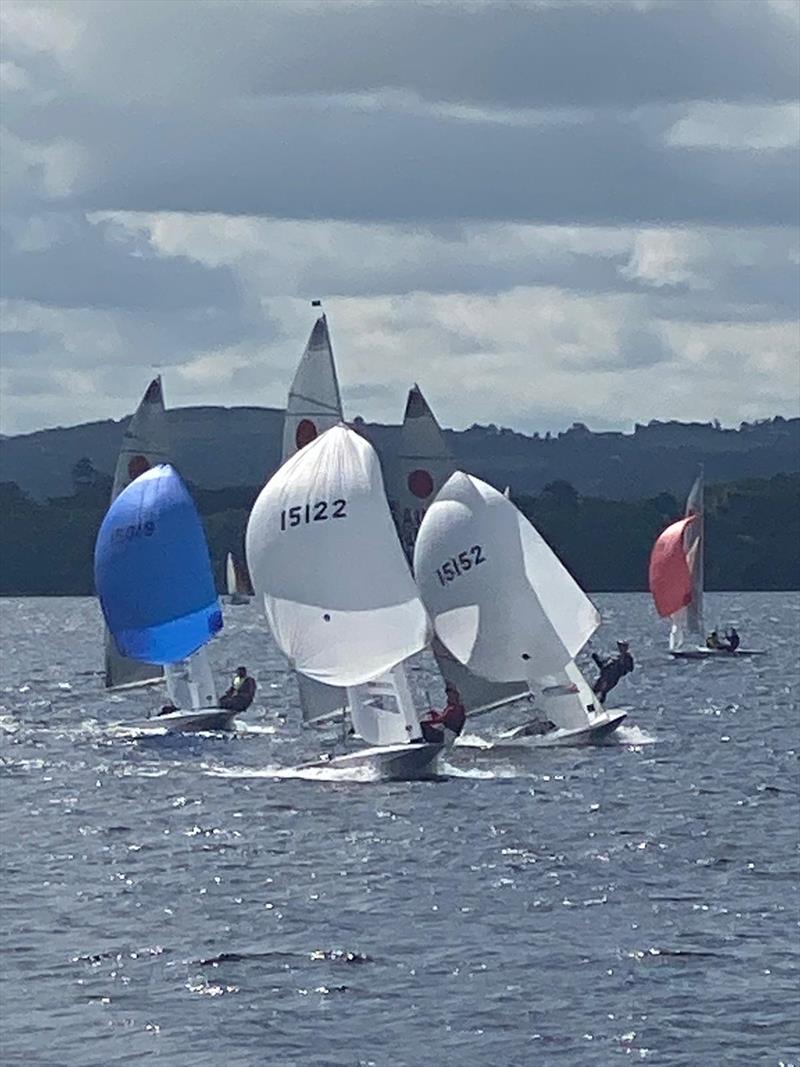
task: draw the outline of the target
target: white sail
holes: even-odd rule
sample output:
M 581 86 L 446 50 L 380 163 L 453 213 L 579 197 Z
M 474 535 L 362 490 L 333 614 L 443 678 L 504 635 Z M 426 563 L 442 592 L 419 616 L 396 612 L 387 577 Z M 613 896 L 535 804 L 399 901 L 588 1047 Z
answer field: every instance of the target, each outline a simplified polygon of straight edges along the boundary
M 164 672 L 168 696 L 175 707 L 184 710 L 199 710 L 218 706 L 217 693 L 207 649 L 204 647 L 186 660 L 167 665 Z
M 688 645 L 705 645 L 704 608 L 703 604 L 704 584 L 704 476 L 702 468 L 690 491 L 686 504 L 685 517 L 696 516 L 696 520 L 686 526 L 683 535 L 684 554 L 691 576 L 691 602 L 672 615 L 669 645 L 671 651 L 677 651 Z
M 443 433 L 420 388 L 416 383 L 409 392 L 400 437 L 400 445 L 394 461 L 387 463 L 387 492 L 400 539 L 408 558 L 412 560 L 417 534 L 425 513 L 437 494 L 457 468 Z M 438 639 L 433 641 L 433 652 L 444 681 L 456 687 L 468 714 L 478 714 L 502 706 L 528 694 L 527 683 L 496 683 L 477 676 L 452 656 Z
M 451 477 L 427 513 L 420 528 L 414 556 L 414 567 L 418 585 L 440 640 L 458 661 L 480 676 L 499 682 L 524 682 L 542 689 L 558 684 L 577 653 L 599 625 L 599 613 L 536 530 L 506 497 L 479 479 L 458 472 Z
M 142 400 L 126 427 L 115 470 L 111 496 L 111 503 L 137 477 L 151 467 L 167 461 L 167 423 L 160 377 L 156 377 L 150 384 Z M 128 687 L 146 684 L 159 679 L 163 674 L 160 666 L 138 662 L 121 655 L 106 627 L 104 634 L 105 664 L 105 684 L 107 688 Z
M 355 733 L 370 745 L 391 745 L 417 739 L 422 736 L 404 668 L 400 665 L 390 671 L 363 685 L 348 689 L 349 704 L 352 724 Z
M 282 458 L 283 464 L 301 448 L 323 432 L 343 421 L 340 393 L 326 317 L 323 313 L 316 321 L 289 391 L 284 422 Z M 342 715 L 348 702 L 346 689 L 331 686 L 303 675 L 297 675 L 298 692 L 303 722 L 307 725 L 324 722 L 337 714 Z
M 234 560 L 232 554 L 228 552 L 226 562 L 226 588 L 229 596 L 233 596 L 238 592 L 237 587 L 237 578 Z
M 322 433 L 342 421 L 342 407 L 336 371 L 326 318 L 323 313 L 316 321 L 289 391 L 283 433 L 282 461 L 289 459 L 296 451 L 312 441 Z
M 246 555 L 256 591 L 276 641 L 295 669 L 315 680 L 339 686 L 354 686 L 373 679 L 426 646 L 428 633 L 427 617 L 395 534 L 376 453 L 367 440 L 340 424 L 305 446 L 270 479 L 253 506 L 246 532 Z

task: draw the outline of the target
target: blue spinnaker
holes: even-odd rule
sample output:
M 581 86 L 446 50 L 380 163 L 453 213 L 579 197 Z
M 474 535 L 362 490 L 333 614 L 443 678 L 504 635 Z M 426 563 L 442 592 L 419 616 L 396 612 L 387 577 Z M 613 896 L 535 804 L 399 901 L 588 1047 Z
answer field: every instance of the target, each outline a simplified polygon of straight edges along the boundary
M 122 655 L 160 665 L 180 661 L 199 649 L 222 628 L 222 618 L 202 523 L 183 481 L 171 465 L 156 465 L 135 479 L 112 503 L 99 530 L 95 548 L 95 585 L 108 627 Z

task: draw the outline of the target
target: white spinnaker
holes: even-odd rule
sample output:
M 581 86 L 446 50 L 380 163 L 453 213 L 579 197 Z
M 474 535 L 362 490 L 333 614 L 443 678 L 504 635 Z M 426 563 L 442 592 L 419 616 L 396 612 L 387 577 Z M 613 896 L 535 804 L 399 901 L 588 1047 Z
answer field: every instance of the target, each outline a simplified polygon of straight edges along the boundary
M 218 706 L 217 693 L 207 649 L 203 647 L 186 660 L 166 666 L 164 670 L 167 692 L 173 705 L 182 710 L 199 710 Z
M 412 559 L 418 530 L 428 508 L 457 467 L 443 433 L 419 386 L 415 384 L 409 392 L 401 431 L 398 453 L 386 466 L 387 492 L 400 539 L 408 558 Z M 527 695 L 527 683 L 496 683 L 480 677 L 456 660 L 438 640 L 434 640 L 432 649 L 444 681 L 456 687 L 468 714 L 480 713 L 502 706 Z
M 367 682 L 424 648 L 428 637 L 428 620 L 393 527 L 376 452 L 364 438 L 340 424 L 305 446 L 271 478 L 254 504 L 247 527 L 246 552 L 251 576 L 274 637 L 294 668 L 314 680 L 340 686 L 353 686 Z
M 674 651 L 679 650 L 688 642 L 692 644 L 705 644 L 705 632 L 703 605 L 704 583 L 704 474 L 702 468 L 690 491 L 686 505 L 685 516 L 697 515 L 696 521 L 689 524 L 684 531 L 684 550 L 687 562 L 692 578 L 692 598 L 689 604 L 671 616 L 670 649 Z
M 149 468 L 168 461 L 167 423 L 160 377 L 156 377 L 150 384 L 142 400 L 126 427 L 115 470 L 111 496 L 111 503 L 137 477 Z M 142 685 L 159 679 L 163 674 L 161 666 L 138 662 L 121 655 L 106 627 L 104 633 L 105 665 L 105 686 L 109 688 Z
M 479 479 L 458 472 L 451 477 L 427 513 L 420 528 L 414 556 L 414 567 L 418 585 L 440 640 L 458 661 L 480 676 L 499 682 L 526 682 L 543 688 L 556 683 L 599 624 L 599 613 L 536 530 L 506 497 Z

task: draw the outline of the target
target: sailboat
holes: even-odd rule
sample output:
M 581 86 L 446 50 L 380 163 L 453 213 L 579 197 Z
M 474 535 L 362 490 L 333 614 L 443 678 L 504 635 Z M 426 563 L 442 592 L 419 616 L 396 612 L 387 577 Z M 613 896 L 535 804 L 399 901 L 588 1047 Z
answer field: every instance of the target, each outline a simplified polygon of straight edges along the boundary
M 205 645 L 222 629 L 223 623 L 202 523 L 192 500 L 178 473 L 168 464 L 158 464 L 138 476 L 115 498 L 104 518 L 97 537 L 94 562 L 95 582 L 106 625 L 119 655 L 136 662 L 156 664 L 164 668 L 167 690 L 172 703 L 178 710 L 149 721 L 169 730 L 187 731 L 229 728 L 235 712 L 220 709 Z
M 295 671 L 314 682 L 344 689 L 355 730 L 368 746 L 301 766 L 368 767 L 384 778 L 411 779 L 432 775 L 443 744 L 425 742 L 411 700 L 394 700 L 396 680 L 391 677 L 404 660 L 427 646 L 429 631 L 427 616 L 394 530 L 377 455 L 371 445 L 356 432 L 339 423 L 304 445 L 267 483 L 253 506 L 246 531 L 246 557 L 257 595 L 274 638 Z
M 232 605 L 241 605 L 249 603 L 250 599 L 248 581 L 240 566 L 230 551 L 226 559 L 226 586 L 228 597 L 228 602 Z
M 414 552 L 414 570 L 422 598 L 432 618 L 437 637 L 456 662 L 490 683 L 516 684 L 531 693 L 546 722 L 529 722 L 500 735 L 498 743 L 532 746 L 590 744 L 612 733 L 626 717 L 625 709 L 603 710 L 575 663 L 575 657 L 599 626 L 600 614 L 529 521 L 508 498 L 483 481 L 458 470 L 446 483 L 422 520 Z
M 289 390 L 284 425 L 282 459 L 284 463 L 326 431 L 344 421 L 340 391 L 326 314 L 321 312 L 315 323 Z M 349 718 L 357 735 L 368 744 L 384 743 L 386 734 L 363 710 L 367 707 L 378 705 L 396 708 L 403 721 L 416 721 L 416 714 L 403 664 L 398 664 L 383 677 L 371 680 L 365 687 L 352 686 L 348 688 L 332 685 L 296 671 L 296 677 L 303 724 L 310 727 L 323 727 L 339 721 L 344 725 Z M 312 306 L 321 310 L 321 301 L 313 301 Z
M 388 473 L 388 494 L 398 533 L 409 561 L 413 559 L 414 548 L 419 529 L 426 512 L 446 482 L 457 469 L 456 461 L 447 443 L 441 428 L 419 386 L 416 382 L 408 394 L 397 455 L 386 466 Z M 435 636 L 431 647 L 444 682 L 456 687 L 468 716 L 482 714 L 530 696 L 528 687 L 522 682 L 491 682 L 475 674 L 457 660 Z
M 764 650 L 739 648 L 735 650 L 707 648 L 703 609 L 704 589 L 704 476 L 702 468 L 688 496 L 684 517 L 668 526 L 657 538 L 652 549 L 649 566 L 649 586 L 658 614 L 671 620 L 669 652 L 675 658 L 700 660 L 707 658 L 764 655 Z
M 167 461 L 167 423 L 160 375 L 151 381 L 143 398 L 124 431 L 122 444 L 116 465 L 110 501 L 111 505 L 120 494 L 134 479 L 153 466 Z M 152 663 L 141 662 L 121 654 L 106 627 L 104 637 L 105 667 L 105 687 L 109 689 L 125 689 L 154 684 L 160 681 L 163 675 L 162 666 Z

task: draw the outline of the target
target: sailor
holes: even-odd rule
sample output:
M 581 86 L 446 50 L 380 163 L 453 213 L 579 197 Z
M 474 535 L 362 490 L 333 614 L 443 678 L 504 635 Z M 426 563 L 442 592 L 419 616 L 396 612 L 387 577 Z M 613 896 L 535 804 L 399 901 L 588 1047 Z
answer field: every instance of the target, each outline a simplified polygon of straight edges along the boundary
M 157 714 L 157 716 L 160 716 L 173 713 L 179 710 L 173 703 L 169 702 L 163 706 Z
M 248 675 L 246 666 L 238 666 L 231 685 L 219 700 L 219 707 L 225 710 L 230 710 L 238 712 L 243 712 L 251 705 L 254 699 L 256 690 L 256 683 L 253 677 Z
M 422 721 L 420 725 L 424 740 L 433 743 L 442 743 L 446 740 L 454 740 L 462 732 L 466 719 L 466 712 L 459 693 L 455 686 L 447 683 L 445 687 L 446 701 L 445 708 L 441 712 L 431 711 L 427 720 Z
M 726 634 L 726 649 L 731 652 L 736 652 L 740 644 L 740 637 L 734 626 L 731 626 L 729 630 Z
M 617 641 L 617 655 L 604 659 L 596 653 L 592 653 L 592 657 L 600 672 L 599 676 L 593 686 L 593 692 L 599 697 L 600 703 L 604 704 L 608 694 L 618 683 L 623 676 L 634 671 L 634 661 L 629 649 L 629 643 L 625 641 Z
M 713 630 L 708 636 L 706 640 L 706 647 L 712 650 L 718 650 L 722 648 L 717 631 Z

